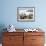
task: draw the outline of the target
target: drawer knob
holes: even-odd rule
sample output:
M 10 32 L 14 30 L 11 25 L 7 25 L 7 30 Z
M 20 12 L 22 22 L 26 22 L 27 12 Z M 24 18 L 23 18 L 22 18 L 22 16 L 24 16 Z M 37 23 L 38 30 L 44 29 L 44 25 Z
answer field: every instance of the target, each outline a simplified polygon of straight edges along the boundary
M 33 39 L 31 40 L 35 40 L 37 39 Z

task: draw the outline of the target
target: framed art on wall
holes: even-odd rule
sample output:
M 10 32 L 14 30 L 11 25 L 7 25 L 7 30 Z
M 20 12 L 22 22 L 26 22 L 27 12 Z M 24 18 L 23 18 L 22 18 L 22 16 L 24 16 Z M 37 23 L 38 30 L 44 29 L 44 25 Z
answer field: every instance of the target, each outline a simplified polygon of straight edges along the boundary
M 30 22 L 35 21 L 35 8 L 33 7 L 18 7 L 17 10 L 17 21 L 26 22 Z

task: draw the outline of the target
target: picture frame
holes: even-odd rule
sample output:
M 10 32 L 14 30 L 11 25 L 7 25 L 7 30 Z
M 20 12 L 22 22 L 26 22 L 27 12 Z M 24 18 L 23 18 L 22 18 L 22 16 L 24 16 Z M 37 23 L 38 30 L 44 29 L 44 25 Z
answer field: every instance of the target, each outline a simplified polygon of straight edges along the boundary
M 17 21 L 26 22 L 34 22 L 35 20 L 35 7 L 18 7 L 17 10 Z

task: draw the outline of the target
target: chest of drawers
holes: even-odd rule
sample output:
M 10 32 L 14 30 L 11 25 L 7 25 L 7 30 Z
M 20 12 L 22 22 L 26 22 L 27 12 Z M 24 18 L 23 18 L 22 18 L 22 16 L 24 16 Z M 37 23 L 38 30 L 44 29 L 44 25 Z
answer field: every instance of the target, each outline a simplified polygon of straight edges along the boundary
M 5 46 L 44 46 L 44 37 L 45 35 L 44 34 L 46 33 L 42 32 L 3 32 L 3 40 L 2 45 Z

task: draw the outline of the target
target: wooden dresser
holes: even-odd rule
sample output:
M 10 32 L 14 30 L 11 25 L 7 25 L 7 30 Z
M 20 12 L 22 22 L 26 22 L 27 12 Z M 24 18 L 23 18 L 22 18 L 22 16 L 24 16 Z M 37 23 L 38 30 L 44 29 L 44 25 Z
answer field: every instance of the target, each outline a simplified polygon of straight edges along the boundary
M 45 39 L 44 35 L 45 37 L 44 33 L 45 34 L 44 32 L 3 32 L 3 40 L 2 45 L 5 46 L 44 46 L 44 40 L 45 42 L 44 38 Z

